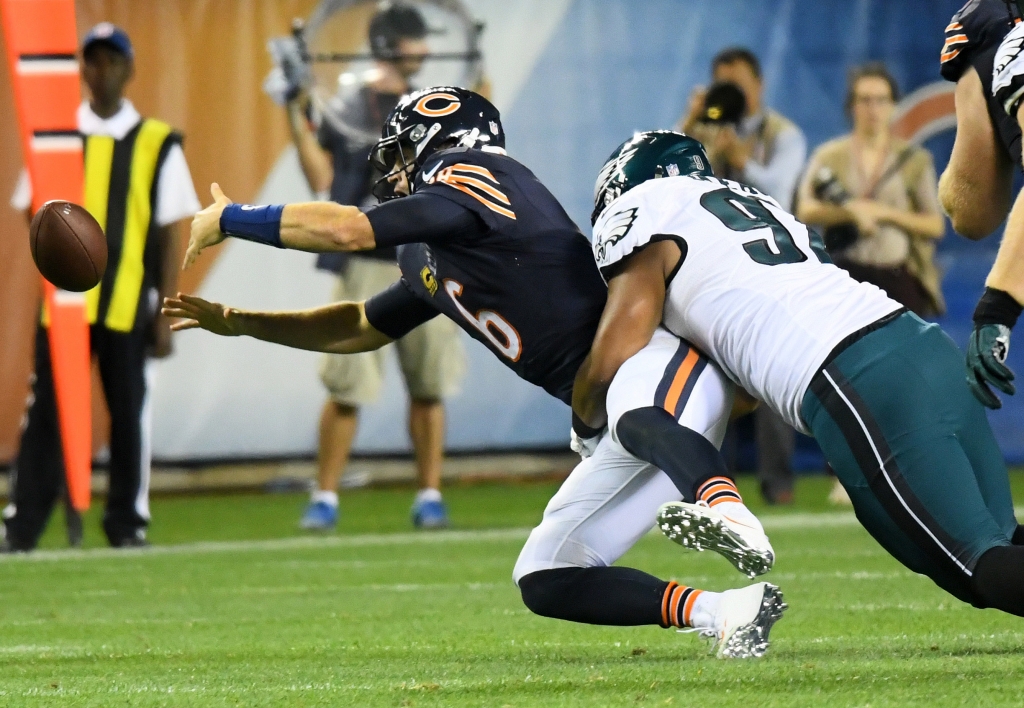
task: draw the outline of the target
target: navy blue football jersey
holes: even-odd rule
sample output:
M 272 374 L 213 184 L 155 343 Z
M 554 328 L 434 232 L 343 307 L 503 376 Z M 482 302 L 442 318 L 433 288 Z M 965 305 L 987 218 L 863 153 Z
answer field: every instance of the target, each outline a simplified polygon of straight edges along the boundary
M 366 303 L 367 316 L 373 326 L 394 338 L 439 312 L 451 318 L 521 377 L 570 404 L 574 377 L 591 346 L 606 301 L 606 288 L 591 254 L 591 245 L 554 197 L 527 168 L 504 154 L 456 147 L 430 156 L 416 176 L 413 196 L 395 199 L 367 212 L 378 244 L 403 243 L 398 252 L 403 281 Z
M 1003 38 L 1014 28 L 1015 20 L 1004 0 L 969 0 L 952 18 L 945 31 L 945 41 L 940 59 L 941 73 L 945 79 L 956 82 L 967 69 L 973 66 L 979 75 L 988 107 L 989 116 L 997 135 L 1007 154 L 1015 165 L 1021 166 L 1021 132 L 1015 116 L 1008 115 L 1001 99 L 993 88 L 993 76 L 996 56 Z

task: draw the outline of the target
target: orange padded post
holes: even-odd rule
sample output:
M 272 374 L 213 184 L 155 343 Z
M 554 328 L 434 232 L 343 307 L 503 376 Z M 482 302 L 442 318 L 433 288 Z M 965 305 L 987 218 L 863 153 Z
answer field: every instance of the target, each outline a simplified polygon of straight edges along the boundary
M 8 57 L 26 164 L 33 187 L 33 210 L 37 210 L 46 200 L 61 199 L 81 203 L 83 199 L 83 169 L 82 140 L 77 131 L 76 111 L 81 99 L 78 69 L 76 60 L 77 40 L 74 0 L 0 0 Z M 90 501 L 91 459 L 91 401 L 90 342 L 83 295 L 59 290 L 44 280 L 44 291 L 50 318 L 49 335 L 51 357 L 69 496 L 73 507 L 80 512 L 88 508 Z

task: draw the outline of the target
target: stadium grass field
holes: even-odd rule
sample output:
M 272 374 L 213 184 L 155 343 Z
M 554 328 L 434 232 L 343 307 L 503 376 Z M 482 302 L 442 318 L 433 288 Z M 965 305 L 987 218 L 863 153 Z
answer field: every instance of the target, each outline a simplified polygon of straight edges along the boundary
M 827 479 L 807 478 L 798 486 L 797 505 L 790 510 L 761 509 L 780 559 L 768 578 L 782 587 L 791 608 L 772 634 L 773 646 L 766 659 L 730 662 L 713 659 L 697 637 L 655 628 L 597 628 L 532 617 L 523 606 L 509 576 L 520 546 L 557 484 L 487 485 L 452 488 L 447 496 L 458 529 L 442 533 L 411 533 L 407 519 L 410 491 L 391 489 L 346 493 L 340 532 L 326 537 L 300 536 L 295 527 L 302 495 L 243 495 L 156 499 L 151 537 L 157 547 L 146 551 L 61 551 L 62 523 L 52 524 L 40 553 L 0 559 L 0 705 L 7 706 L 645 706 L 1020 706 L 1024 695 L 1024 620 L 967 607 L 898 565 L 844 512 L 827 507 Z M 746 582 L 719 556 L 688 553 L 654 533 L 643 539 L 622 562 L 712 590 Z M 88 518 L 86 545 L 100 545 L 97 509 Z M 1016 500 L 1024 502 L 1024 472 L 1013 475 Z M 757 496 L 748 478 L 740 483 L 753 507 Z

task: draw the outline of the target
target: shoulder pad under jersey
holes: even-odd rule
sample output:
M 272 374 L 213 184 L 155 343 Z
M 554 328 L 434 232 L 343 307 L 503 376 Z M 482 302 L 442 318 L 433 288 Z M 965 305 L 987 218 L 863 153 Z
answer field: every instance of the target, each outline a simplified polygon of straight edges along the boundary
M 954 15 L 945 30 L 945 40 L 940 59 L 940 74 L 948 81 L 956 82 L 971 64 L 976 54 L 998 44 L 1013 26 L 1014 21 L 1004 0 L 970 0 Z
M 515 207 L 510 198 L 510 190 L 501 184 L 501 178 L 505 172 L 505 161 L 512 160 L 505 155 L 488 153 L 478 149 L 457 148 L 441 151 L 428 158 L 416 176 L 416 192 L 426 191 L 444 196 L 475 212 L 492 227 L 503 221 L 516 221 Z
M 1020 23 L 1013 28 L 1000 44 L 994 59 L 992 82 L 992 93 L 998 103 L 1011 117 L 1016 116 L 1016 112 L 1024 93 L 1024 23 Z

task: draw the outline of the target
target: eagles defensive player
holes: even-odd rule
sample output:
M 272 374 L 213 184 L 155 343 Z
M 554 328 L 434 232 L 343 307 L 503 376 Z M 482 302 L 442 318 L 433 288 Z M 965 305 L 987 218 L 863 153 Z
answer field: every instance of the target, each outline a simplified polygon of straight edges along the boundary
M 1014 394 L 1013 373 L 1005 364 L 1012 331 L 1024 303 L 1024 197 L 1018 196 L 1011 210 L 1011 189 L 1014 166 L 1021 166 L 1021 127 L 1024 123 L 1021 107 L 1024 95 L 1024 24 L 1020 24 L 1020 7 L 1004 0 L 969 0 L 947 25 L 940 70 L 945 79 L 956 82 L 956 136 L 950 160 L 939 184 L 939 197 L 957 232 L 971 239 L 981 239 L 993 232 L 1010 213 L 994 265 L 986 280 L 986 289 L 974 314 L 974 326 L 967 354 L 967 380 L 973 392 L 983 404 L 991 408 L 1002 407 L 998 398 L 988 387 L 989 383 L 1008 395 Z
M 830 263 L 819 239 L 769 196 L 739 183 L 713 178 L 700 143 L 681 134 L 661 131 L 637 134 L 618 148 L 606 164 L 597 182 L 593 249 L 599 267 L 609 284 L 608 300 L 593 349 L 576 378 L 573 409 L 585 424 L 597 427 L 605 421 L 605 394 L 622 361 L 641 348 L 659 325 L 704 351 L 734 381 L 769 406 L 799 430 L 814 435 L 852 499 L 859 520 L 891 555 L 964 601 L 1024 616 L 1024 546 L 1024 532 L 1014 517 L 1007 472 L 984 411 L 964 383 L 962 354 L 937 325 L 925 323 L 872 285 L 858 282 Z M 699 508 L 675 501 L 663 507 L 658 520 L 667 536 L 678 537 Z M 632 225 L 625 233 L 618 225 L 626 212 Z
M 388 119 L 372 158 L 386 176 L 378 184 L 379 197 L 401 197 L 367 210 L 327 203 L 259 207 L 230 204 L 214 184 L 215 204 L 196 215 L 186 263 L 202 250 L 229 235 L 281 247 L 312 251 L 351 251 L 398 245 L 402 280 L 363 303 L 338 303 L 302 312 L 266 313 L 240 311 L 184 295 L 165 301 L 165 314 L 183 319 L 174 329 L 201 327 L 222 335 L 246 335 L 299 348 L 344 353 L 380 348 L 440 313 L 452 319 L 524 379 L 570 404 L 574 377 L 594 338 L 607 292 L 591 256 L 590 245 L 548 190 L 523 166 L 506 155 L 499 112 L 481 96 L 462 89 L 436 86 L 403 98 Z M 660 504 L 682 497 L 705 502 L 705 511 L 687 538 L 688 544 L 718 550 L 750 577 L 768 571 L 775 557 L 759 523 L 743 504 L 717 453 L 731 406 L 732 387 L 714 364 L 667 332 L 659 332 L 644 351 L 622 368 L 620 391 L 609 400 L 614 436 L 583 428 L 576 445 L 587 455 L 549 504 L 543 522 L 531 535 L 513 571 L 526 605 L 540 615 L 595 624 L 692 627 L 717 639 L 721 656 L 759 656 L 767 649 L 769 629 L 786 607 L 777 588 L 765 582 L 721 593 L 705 592 L 612 564 L 653 526 Z

